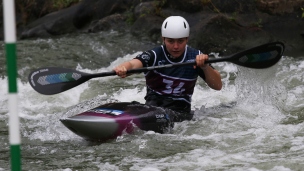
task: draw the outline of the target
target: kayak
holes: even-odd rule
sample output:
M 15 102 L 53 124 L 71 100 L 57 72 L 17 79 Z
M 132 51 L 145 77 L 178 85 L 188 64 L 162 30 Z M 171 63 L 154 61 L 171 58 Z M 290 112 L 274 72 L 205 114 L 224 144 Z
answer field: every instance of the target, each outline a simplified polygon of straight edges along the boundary
M 163 133 L 169 130 L 173 127 L 173 123 L 171 122 L 168 114 L 166 114 L 165 110 L 161 108 L 153 106 L 150 106 L 136 102 L 119 102 L 115 103 L 109 103 L 101 105 L 97 107 L 76 115 L 66 118 L 60 120 L 67 128 L 79 136 L 87 140 L 92 141 L 105 141 L 116 138 L 121 135 L 125 133 L 130 134 L 134 131 L 136 127 L 142 130 L 149 131 L 149 130 L 160 133 Z
M 102 105 L 98 107 L 65 119 L 61 119 L 61 121 L 65 126 L 76 134 L 88 140 L 99 140 L 101 141 L 114 138 L 120 135 L 124 132 L 130 133 L 135 126 L 136 126 L 143 130 L 150 130 L 161 133 L 173 126 L 169 116 L 174 117 L 174 121 L 188 120 L 192 118 L 191 113 L 189 117 L 184 114 L 178 114 L 170 115 L 163 109 L 134 102 L 122 102 L 118 103 L 111 103 Z M 115 71 L 90 74 L 71 69 L 55 67 L 47 67 L 45 68 L 41 68 L 31 72 L 28 77 L 28 81 L 34 90 L 42 94 L 49 95 L 57 94 L 66 91 L 79 85 L 93 78 L 117 75 Z M 282 57 L 285 47 L 282 42 L 272 42 L 242 51 L 229 56 L 219 58 L 209 59 L 205 63 L 230 62 L 245 67 L 259 69 L 271 67 L 277 63 Z M 160 66 L 146 67 L 128 70 L 127 73 L 139 73 L 154 70 L 191 65 L 195 65 L 194 61 L 190 62 L 162 65 Z

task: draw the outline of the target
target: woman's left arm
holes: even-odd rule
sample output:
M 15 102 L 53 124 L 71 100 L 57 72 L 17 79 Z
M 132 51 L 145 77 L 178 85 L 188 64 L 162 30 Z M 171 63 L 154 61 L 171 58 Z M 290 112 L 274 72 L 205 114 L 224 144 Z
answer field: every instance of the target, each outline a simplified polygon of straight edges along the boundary
M 221 90 L 222 88 L 222 82 L 220 74 L 217 70 L 213 68 L 209 65 L 207 65 L 203 67 L 200 68 L 204 71 L 205 78 L 205 82 L 209 85 L 208 86 L 211 88 L 215 90 Z
M 200 67 L 203 71 L 205 76 L 205 81 L 208 85 L 211 88 L 215 90 L 221 90 L 222 88 L 222 83 L 220 73 L 215 69 L 208 64 L 205 64 L 205 61 L 208 60 L 208 55 L 204 54 L 200 54 L 196 56 L 196 67 Z

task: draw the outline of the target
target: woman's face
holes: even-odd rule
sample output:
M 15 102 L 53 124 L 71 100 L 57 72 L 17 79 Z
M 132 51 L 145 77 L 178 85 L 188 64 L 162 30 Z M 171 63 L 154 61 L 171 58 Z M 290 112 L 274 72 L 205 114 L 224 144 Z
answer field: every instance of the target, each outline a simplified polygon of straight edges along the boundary
M 177 58 L 181 56 L 184 53 L 186 45 L 188 41 L 188 38 L 180 38 L 176 39 L 170 38 L 164 38 L 163 36 L 163 40 L 166 46 L 167 50 L 173 58 Z

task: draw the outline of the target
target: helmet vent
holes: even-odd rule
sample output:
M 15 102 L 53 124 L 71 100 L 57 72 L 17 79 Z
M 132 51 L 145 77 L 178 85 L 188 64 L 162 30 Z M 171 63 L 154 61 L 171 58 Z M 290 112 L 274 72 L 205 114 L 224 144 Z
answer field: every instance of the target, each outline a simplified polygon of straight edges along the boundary
M 187 23 L 183 22 L 184 23 L 184 27 L 187 28 L 186 24 Z
M 164 28 L 168 27 L 167 26 L 168 21 L 167 23 L 166 21 Z

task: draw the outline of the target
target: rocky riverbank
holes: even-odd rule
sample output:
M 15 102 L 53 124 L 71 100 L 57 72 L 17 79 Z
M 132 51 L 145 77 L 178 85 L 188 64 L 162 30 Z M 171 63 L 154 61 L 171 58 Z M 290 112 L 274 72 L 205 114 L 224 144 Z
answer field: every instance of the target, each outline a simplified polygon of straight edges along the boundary
M 45 3 L 48 3 L 51 8 L 51 3 L 40 0 L 32 0 L 36 4 L 31 6 L 27 7 L 27 11 L 33 11 L 40 12 L 37 8 L 39 5 L 45 7 L 40 10 L 49 11 L 50 13 L 41 17 L 32 13 L 26 13 L 23 6 L 18 5 L 18 0 L 16 1 L 17 10 L 18 38 L 23 39 L 52 37 L 69 33 L 80 32 L 89 34 L 93 32 L 97 32 L 109 30 L 116 30 L 122 32 L 128 32 L 138 38 L 155 42 L 161 41 L 160 34 L 160 28 L 163 21 L 167 16 L 174 15 L 181 15 L 187 19 L 191 28 L 190 45 L 206 52 L 221 52 L 221 55 L 227 55 L 248 48 L 265 43 L 275 41 L 282 41 L 286 46 L 285 55 L 296 56 L 304 56 L 304 0 L 233 0 L 229 1 L 215 0 L 149 0 L 83 0 L 78 3 L 73 3 L 68 7 L 61 10 L 52 12 Z

